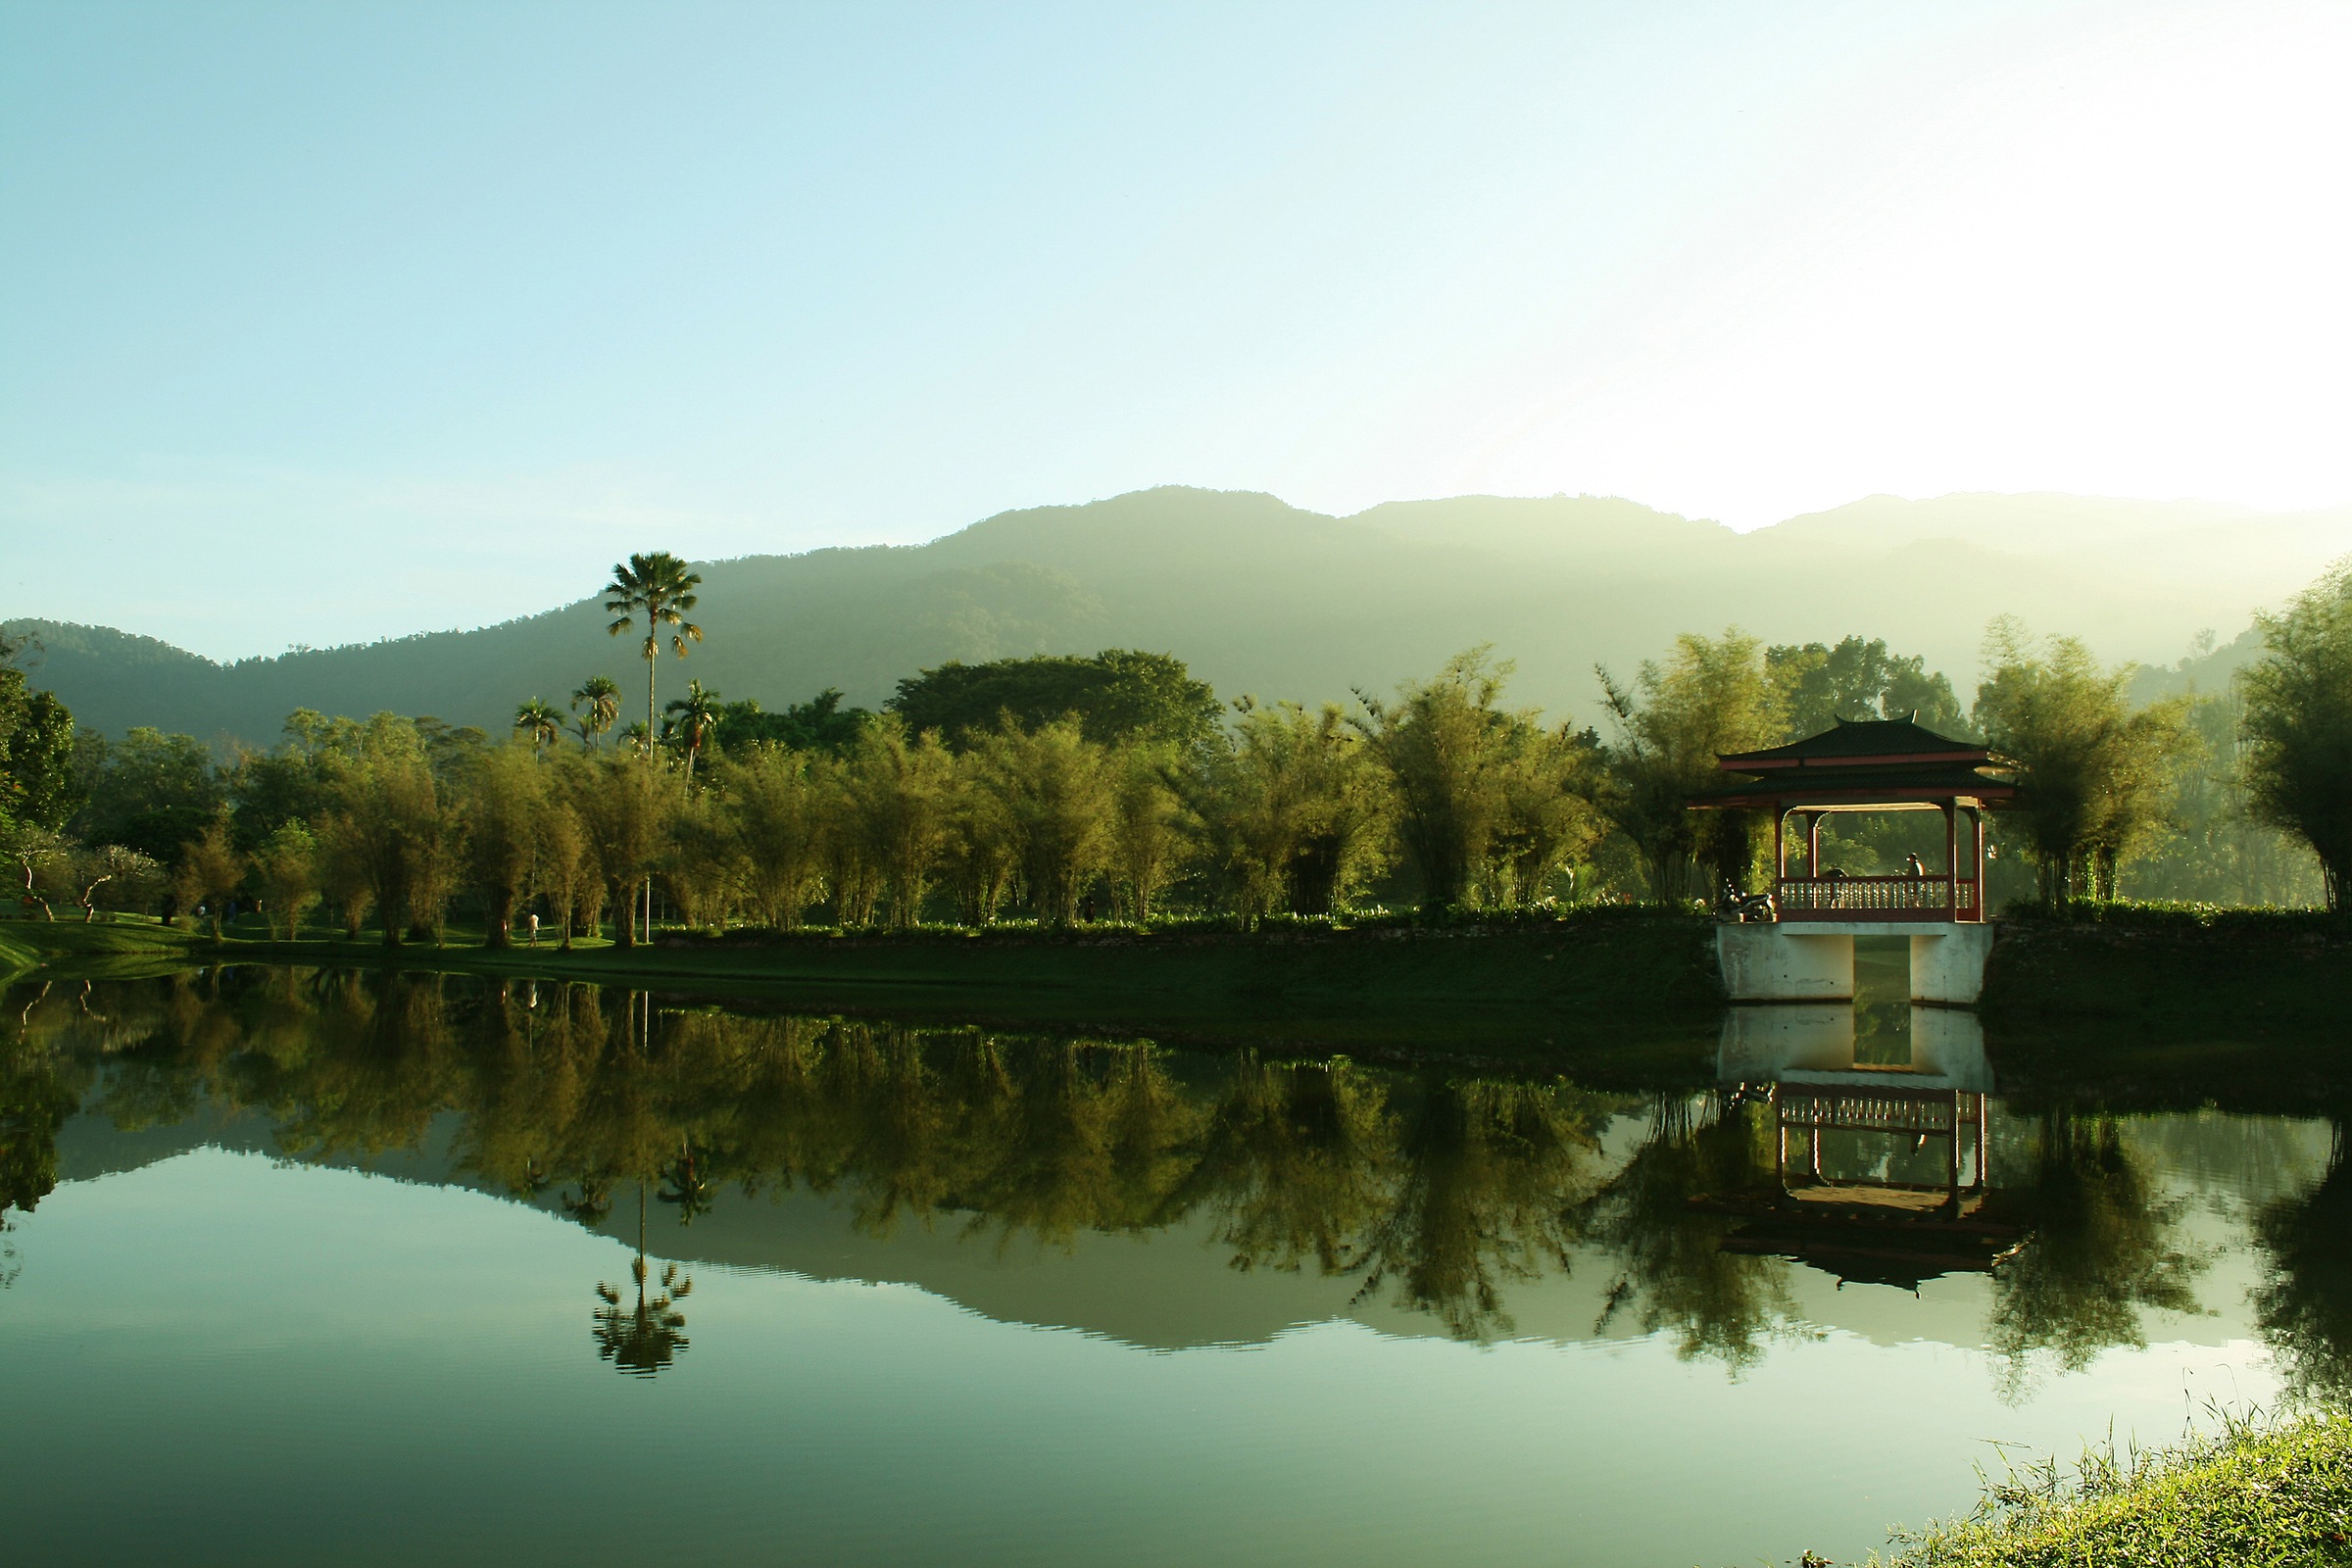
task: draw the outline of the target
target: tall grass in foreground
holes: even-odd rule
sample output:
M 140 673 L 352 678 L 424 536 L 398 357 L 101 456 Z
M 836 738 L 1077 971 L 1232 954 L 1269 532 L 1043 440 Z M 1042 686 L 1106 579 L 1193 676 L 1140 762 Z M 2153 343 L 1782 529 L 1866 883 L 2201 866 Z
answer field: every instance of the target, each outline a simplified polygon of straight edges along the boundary
M 2009 1470 L 1999 1481 L 1987 1481 L 1983 1500 L 1969 1517 L 1897 1537 L 1897 1555 L 1870 1559 L 1881 1568 L 2191 1568 L 2352 1563 L 2352 1416 L 2331 1408 L 2274 1421 L 2217 1411 L 2217 1424 L 2161 1449 L 2089 1447 L 2070 1473 L 2053 1460 Z

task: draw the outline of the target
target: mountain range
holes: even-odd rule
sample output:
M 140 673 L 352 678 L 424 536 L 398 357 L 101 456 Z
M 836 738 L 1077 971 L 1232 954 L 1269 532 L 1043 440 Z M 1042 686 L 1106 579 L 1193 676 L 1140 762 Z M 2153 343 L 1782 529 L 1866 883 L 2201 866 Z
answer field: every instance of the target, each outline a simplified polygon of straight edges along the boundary
M 2159 503 L 2048 494 L 1873 497 L 1745 533 L 1609 497 L 1463 498 L 1385 504 L 1344 518 L 1302 510 L 1265 494 L 1163 487 L 1092 503 L 1004 513 L 920 546 L 833 549 L 701 563 L 703 646 L 660 671 L 665 698 L 689 678 L 773 710 L 831 686 L 872 707 L 904 676 L 940 662 L 1127 647 L 1177 654 L 1223 694 L 1320 701 L 1390 688 L 1479 643 L 1517 662 L 1512 698 L 1587 723 L 1597 711 L 1596 662 L 1626 675 L 1682 632 L 1738 625 L 1777 643 L 1872 635 L 1945 671 L 1966 698 L 1987 620 L 2014 613 L 2035 630 L 2082 635 L 2103 658 L 2171 665 L 2208 628 L 2227 645 L 2256 610 L 2280 603 L 2352 548 L 2352 507 L 2282 514 L 2196 502 Z M 526 697 L 558 701 L 598 672 L 641 692 L 644 668 L 592 595 L 503 624 L 220 663 L 129 631 L 11 616 L 8 630 L 36 639 L 29 673 L 101 733 L 148 724 L 223 743 L 268 744 L 294 708 L 359 714 L 386 710 L 497 728 Z

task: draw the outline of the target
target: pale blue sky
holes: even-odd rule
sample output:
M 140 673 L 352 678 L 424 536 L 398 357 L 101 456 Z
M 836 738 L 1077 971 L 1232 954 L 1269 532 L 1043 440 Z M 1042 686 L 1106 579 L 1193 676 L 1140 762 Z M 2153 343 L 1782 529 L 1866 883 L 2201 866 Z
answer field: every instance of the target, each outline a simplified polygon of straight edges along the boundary
M 2052 488 L 2297 506 L 2352 501 L 2350 7 L 2157 5 L 1042 6 L 0 4 L 0 613 L 104 621 L 226 657 L 500 618 L 590 592 L 618 552 L 662 546 L 704 557 L 935 536 L 995 511 L 1173 482 L 1266 490 L 1324 511 L 1466 491 L 1616 493 L 1746 527 L 1873 492 Z

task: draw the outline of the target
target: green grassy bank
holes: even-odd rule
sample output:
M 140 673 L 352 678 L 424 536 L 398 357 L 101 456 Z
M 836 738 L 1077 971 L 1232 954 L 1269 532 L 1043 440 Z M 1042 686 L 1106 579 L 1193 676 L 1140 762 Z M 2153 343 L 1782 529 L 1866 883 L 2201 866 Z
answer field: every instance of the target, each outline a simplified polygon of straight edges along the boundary
M 2330 1411 L 2269 1428 L 2235 1427 L 2215 1438 L 2133 1459 L 2098 1455 L 2084 1461 L 2078 1485 L 2062 1488 L 2049 1468 L 1992 1489 L 1977 1518 L 1922 1532 L 1896 1556 L 1873 1559 L 1888 1568 L 2280 1568 L 2352 1563 L 2352 1418 Z
M 57 975 L 147 973 L 194 962 L 250 961 L 406 967 L 521 978 L 573 979 L 744 998 L 824 1009 L 868 1009 L 1197 1036 L 1415 1041 L 1446 1036 L 1535 1046 L 1601 1041 L 1692 1043 L 1709 1032 L 1723 998 L 1707 920 L 1646 911 L 1592 910 L 1546 919 L 1457 925 L 1272 926 L 1250 934 L 1214 929 L 1039 931 L 1027 928 L 872 933 L 662 933 L 652 945 L 624 951 L 602 942 L 489 951 L 476 934 L 455 933 L 447 945 L 394 948 L 318 933 L 293 943 L 270 941 L 252 923 L 220 943 L 148 922 L 0 922 L 0 969 L 44 963 Z M 2352 991 L 2352 931 L 2310 914 L 2118 909 L 2097 920 L 2006 920 L 1988 971 L 1982 1010 L 2010 1078 L 2022 1085 L 2203 1075 L 2243 1088 L 2248 1074 L 2290 1077 L 2294 1098 L 2343 1074 L 2336 1051 L 2311 1052 L 2308 1042 L 2342 1036 L 2341 1009 Z
M 2352 929 L 2311 912 L 2116 909 L 2097 920 L 2006 920 L 1989 963 L 1981 1010 L 2009 1095 L 2090 1095 L 2119 1109 L 2144 1099 L 2151 1106 L 2202 1099 L 2249 1109 L 2296 1110 L 2340 1102 L 2352 1087 L 2352 1032 L 2344 1027 L 2343 1010 L 2352 993 Z
M 320 936 L 290 943 L 240 933 L 219 942 L 148 923 L 87 926 L 28 922 L 0 925 L 0 939 L 35 952 L 55 975 L 123 974 L 126 966 L 247 961 L 399 967 L 522 979 L 596 981 L 801 1007 L 1142 1033 L 1172 1040 L 1320 1044 L 1356 1049 L 1428 1045 L 1511 1055 L 1554 1047 L 1698 1062 L 1713 1047 L 1721 996 L 1708 922 L 1694 917 L 1606 912 L 1521 925 L 1150 931 L 927 930 L 904 934 L 747 933 L 718 937 L 668 932 L 634 950 L 587 941 L 564 953 L 551 945 L 491 950 L 462 933 L 437 948 Z

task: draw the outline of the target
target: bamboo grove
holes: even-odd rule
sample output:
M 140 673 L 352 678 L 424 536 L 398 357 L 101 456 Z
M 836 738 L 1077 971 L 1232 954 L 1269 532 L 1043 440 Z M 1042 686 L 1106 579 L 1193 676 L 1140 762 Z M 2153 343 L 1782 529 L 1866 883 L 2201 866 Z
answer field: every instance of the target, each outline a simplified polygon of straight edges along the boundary
M 1716 756 L 1814 733 L 1841 717 L 1914 714 L 1932 730 L 1987 739 L 2026 789 L 2026 806 L 1996 820 L 1995 897 L 2060 903 L 2121 897 L 2129 870 L 2142 896 L 2335 906 L 2352 847 L 2352 578 L 2338 570 L 2264 624 L 2268 652 L 2226 690 L 2133 703 L 2134 666 L 2102 666 L 2081 643 L 1994 621 L 1974 704 L 1964 708 L 1946 679 L 1876 640 L 1770 646 L 1738 630 L 1686 636 L 1625 682 L 1596 671 L 1604 732 L 1509 705 L 1509 666 L 1475 649 L 1392 694 L 1313 707 L 1245 698 L 1223 705 L 1172 656 L 1122 651 L 949 664 L 908 676 L 879 713 L 844 707 L 837 691 L 773 713 L 702 687 L 658 705 L 662 640 L 647 633 L 645 717 L 621 726 L 624 699 L 611 680 L 586 681 L 565 709 L 532 698 L 504 737 L 422 718 L 292 715 L 280 746 L 219 765 L 197 741 L 142 730 L 111 743 L 45 719 L 46 819 L 21 807 L 6 830 L 26 911 L 260 907 L 288 935 L 308 917 L 390 943 L 437 939 L 454 914 L 499 946 L 537 916 L 552 941 L 601 932 L 629 945 L 660 919 L 701 928 L 988 926 L 1339 917 L 1385 906 L 1492 915 L 1598 899 L 1679 904 L 1758 875 L 1766 823 L 1684 807 L 1713 777 Z M 659 620 L 676 656 L 697 642 L 691 576 L 671 558 L 640 557 L 614 574 L 615 636 Z M 1921 824 L 1864 818 L 1832 829 L 1833 851 L 1852 869 L 1899 864 Z

